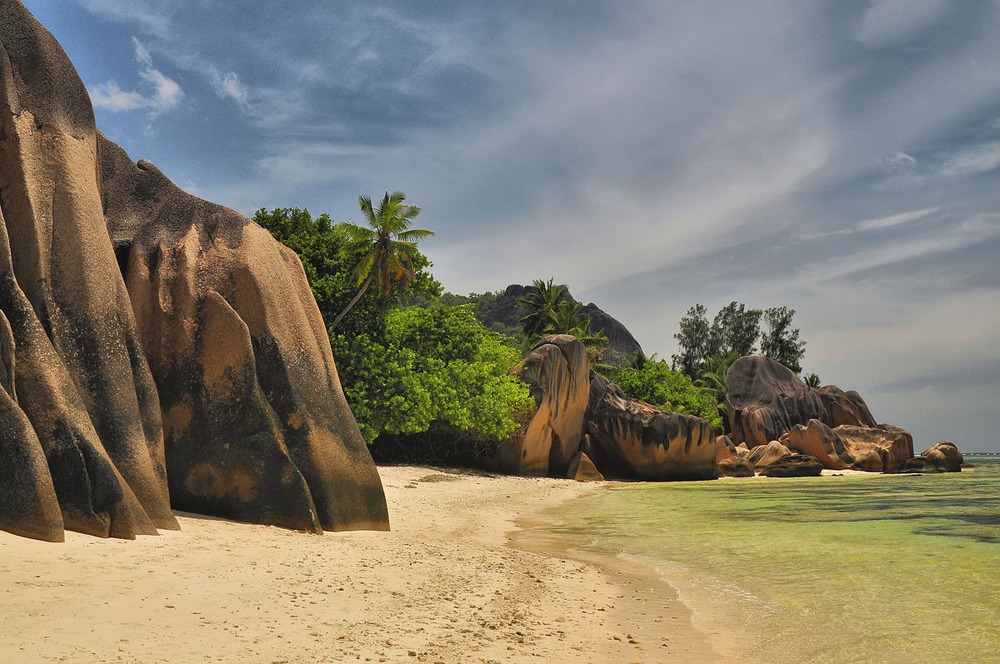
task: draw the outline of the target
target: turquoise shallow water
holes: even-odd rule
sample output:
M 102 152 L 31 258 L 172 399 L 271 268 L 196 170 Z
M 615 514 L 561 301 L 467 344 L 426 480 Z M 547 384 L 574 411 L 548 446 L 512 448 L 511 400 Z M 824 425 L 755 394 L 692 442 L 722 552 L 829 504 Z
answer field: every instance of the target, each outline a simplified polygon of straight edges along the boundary
M 856 475 L 812 478 L 719 480 L 710 482 L 617 484 L 610 490 L 559 511 L 558 523 L 546 529 L 574 549 L 641 560 L 666 577 L 693 611 L 695 626 L 710 636 L 723 657 L 734 661 L 793 662 L 1000 662 L 1000 458 L 969 457 L 974 466 L 956 474 L 910 476 Z

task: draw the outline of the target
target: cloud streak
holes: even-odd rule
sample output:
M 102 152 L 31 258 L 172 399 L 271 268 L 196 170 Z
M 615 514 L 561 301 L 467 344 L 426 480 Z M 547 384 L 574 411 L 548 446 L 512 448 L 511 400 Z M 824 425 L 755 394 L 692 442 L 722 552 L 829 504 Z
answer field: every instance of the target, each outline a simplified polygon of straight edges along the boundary
M 138 76 L 142 84 L 142 91 L 123 91 L 115 81 L 99 84 L 89 90 L 93 105 L 97 108 L 117 113 L 138 110 L 146 110 L 154 117 L 176 108 L 184 97 L 184 93 L 179 84 L 154 67 L 151 55 L 146 47 L 137 39 L 133 39 L 134 45 L 135 60 L 138 66 Z

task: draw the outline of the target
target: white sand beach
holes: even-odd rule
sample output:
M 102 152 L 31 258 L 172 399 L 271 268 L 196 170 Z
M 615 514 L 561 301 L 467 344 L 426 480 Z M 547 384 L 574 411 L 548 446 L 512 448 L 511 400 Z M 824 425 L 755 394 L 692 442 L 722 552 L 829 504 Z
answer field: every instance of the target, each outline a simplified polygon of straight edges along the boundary
M 130 541 L 104 540 L 68 532 L 65 544 L 44 543 L 0 533 L 0 661 L 7 662 L 448 662 L 561 662 L 583 658 L 591 662 L 716 661 L 705 637 L 691 626 L 690 613 L 669 586 L 651 573 L 618 560 L 578 560 L 544 542 L 516 535 L 517 527 L 545 509 L 603 489 L 603 485 L 548 479 L 486 476 L 419 467 L 381 467 L 380 471 L 388 500 L 392 531 L 332 533 L 318 536 L 180 513 L 181 531 Z

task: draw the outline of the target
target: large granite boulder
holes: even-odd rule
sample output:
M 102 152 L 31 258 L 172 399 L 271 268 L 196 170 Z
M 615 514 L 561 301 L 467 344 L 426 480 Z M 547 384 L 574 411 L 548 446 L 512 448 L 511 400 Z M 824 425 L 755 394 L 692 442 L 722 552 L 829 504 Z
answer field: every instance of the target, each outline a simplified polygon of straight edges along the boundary
M 239 214 L 184 194 L 148 163 L 138 166 L 97 132 L 88 94 L 62 49 L 17 0 L 0 0 L 0 432 L 0 529 L 46 540 L 62 540 L 64 527 L 93 535 L 130 538 L 177 526 L 170 505 L 205 513 L 310 530 L 388 526 L 385 503 L 377 473 L 341 392 L 323 324 L 296 256 Z
M 903 461 L 909 436 L 905 431 L 889 425 L 878 425 L 859 393 L 832 386 L 811 389 L 791 371 L 776 361 L 762 356 L 741 357 L 730 366 L 726 382 L 726 404 L 732 439 L 735 444 L 745 443 L 751 448 L 791 436 L 791 448 L 816 457 L 828 468 L 862 467 L 882 471 L 888 463 L 893 467 Z M 842 427 L 854 427 L 851 431 L 842 430 L 840 438 L 847 437 L 856 442 L 850 458 L 845 458 L 842 442 L 838 439 L 830 437 L 827 430 Z M 813 428 L 804 434 L 800 429 L 792 433 L 796 426 L 807 427 L 811 421 L 822 423 L 826 429 Z M 879 450 L 886 450 L 888 455 L 884 459 Z M 912 439 L 908 451 L 912 458 Z
M 823 467 L 819 460 L 809 455 L 791 454 L 780 459 L 763 469 L 762 474 L 767 477 L 812 477 L 821 475 Z
M 825 468 L 835 470 L 849 469 L 873 472 L 888 472 L 900 467 L 913 456 L 912 438 L 907 431 L 885 424 L 874 427 L 863 427 L 843 425 L 832 428 L 815 418 L 804 425 L 795 425 L 779 439 L 791 451 L 812 456 L 819 460 Z
M 590 453 L 596 465 L 605 476 L 649 480 L 674 480 L 713 479 L 718 476 L 715 438 L 710 425 L 700 418 L 676 413 L 667 413 L 642 402 L 625 398 L 618 386 L 595 374 L 591 382 L 590 406 L 587 415 L 587 427 L 591 446 Z
M 782 459 L 790 456 L 794 453 L 781 443 L 777 441 L 772 441 L 764 445 L 759 445 L 752 448 L 746 458 L 747 462 L 754 467 L 757 472 L 762 472 L 767 468 Z
M 942 441 L 923 451 L 920 456 L 925 461 L 925 466 L 930 466 L 939 471 L 950 472 L 960 472 L 964 459 L 963 455 L 953 443 L 949 441 Z
M 181 191 L 150 162 L 133 163 L 121 148 L 102 137 L 99 148 L 107 229 L 125 266 L 124 274 L 142 343 L 158 388 L 163 419 L 167 472 L 173 504 L 179 509 L 310 531 L 388 528 L 388 517 L 382 487 L 375 467 L 341 389 L 326 330 L 297 255 L 244 216 Z
M 905 461 L 913 457 L 913 443 L 911 434 L 901 428 L 886 424 L 881 424 L 875 427 L 867 427 L 844 425 L 834 427 L 833 432 L 844 439 L 854 458 L 854 462 L 848 467 L 871 472 L 889 472 L 903 465 Z
M 726 381 L 726 402 L 732 440 L 737 445 L 744 442 L 751 448 L 776 440 L 795 424 L 803 424 L 812 419 L 824 419 L 826 409 L 822 399 L 816 391 L 809 388 L 791 371 L 776 361 L 762 356 L 748 356 L 737 359 L 729 368 Z
M 520 377 L 528 384 L 535 401 L 535 409 L 526 425 L 498 449 L 497 466 L 501 471 L 518 475 L 565 477 L 570 469 L 570 464 L 580 452 L 583 439 L 586 413 L 590 396 L 589 361 L 585 346 L 577 338 L 567 335 L 555 335 L 541 339 L 525 358 L 519 370 Z
M 0 425 L 6 434 L 2 447 L 4 474 L 18 479 L 0 483 L 0 528 L 46 540 L 62 540 L 64 527 L 93 535 L 129 538 L 178 526 L 170 510 L 156 390 L 136 330 L 128 296 L 109 241 L 102 213 L 97 161 L 98 138 L 88 94 L 59 44 L 17 0 L 0 0 L 0 312 L 0 342 L 4 364 L 4 394 L 0 399 Z

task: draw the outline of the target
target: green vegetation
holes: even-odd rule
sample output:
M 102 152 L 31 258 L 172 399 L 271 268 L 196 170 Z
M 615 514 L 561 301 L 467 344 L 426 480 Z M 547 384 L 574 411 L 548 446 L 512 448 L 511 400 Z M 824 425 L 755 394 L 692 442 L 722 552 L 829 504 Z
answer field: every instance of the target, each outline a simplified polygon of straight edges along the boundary
M 673 370 L 663 361 L 647 361 L 639 368 L 627 368 L 618 372 L 616 382 L 627 397 L 643 401 L 663 410 L 692 415 L 703 418 L 714 428 L 719 429 L 723 428 L 723 421 L 716 407 L 716 402 L 712 395 L 698 388 L 687 375 Z
M 717 313 L 710 325 L 704 305 L 694 305 L 680 322 L 679 353 L 668 363 L 638 356 L 631 368 L 600 365 L 600 356 L 608 341 L 603 334 L 591 334 L 589 319 L 580 313 L 580 304 L 569 298 L 567 286 L 537 279 L 524 297 L 500 306 L 504 291 L 461 296 L 445 293 L 429 271 L 431 264 L 415 245 L 432 232 L 408 227 L 420 211 L 399 192 L 385 195 L 376 205 L 363 196 L 358 200 L 368 227 L 346 222 L 337 224 L 326 214 L 313 218 L 308 211 L 292 208 L 258 211 L 253 219 L 298 254 L 324 319 L 331 322 L 330 333 L 342 386 L 367 442 L 381 438 L 398 446 L 436 444 L 477 450 L 504 441 L 524 422 L 534 403 L 527 386 L 512 372 L 530 346 L 547 334 L 572 334 L 587 344 L 594 369 L 618 384 L 625 395 L 666 410 L 700 417 L 722 430 L 726 371 L 739 356 L 761 351 L 798 372 L 805 345 L 790 324 L 794 311 L 782 307 L 763 311 L 732 302 Z M 805 380 L 818 386 L 819 378 L 811 373 Z
M 415 262 L 417 241 L 435 234 L 431 231 L 420 229 L 410 229 L 409 224 L 421 212 L 418 206 L 404 205 L 405 195 L 400 192 L 386 193 L 376 209 L 369 197 L 359 197 L 359 205 L 368 223 L 367 227 L 348 222 L 338 225 L 348 238 L 352 247 L 365 247 L 366 253 L 355 269 L 359 290 L 330 325 L 331 330 L 336 330 L 342 320 L 357 303 L 374 281 L 384 296 L 391 295 L 395 287 L 404 290 L 416 281 Z
M 534 403 L 527 385 L 510 371 L 521 360 L 521 352 L 501 335 L 486 329 L 477 322 L 468 304 L 454 307 L 435 306 L 424 308 L 395 309 L 387 313 L 384 335 L 364 333 L 350 336 L 336 333 L 332 339 L 343 387 L 366 440 L 371 443 L 382 433 L 409 435 L 427 431 L 433 423 L 443 424 L 486 440 L 503 441 L 522 424 Z
M 742 304 L 734 301 L 722 308 L 709 325 L 707 318 L 707 310 L 701 303 L 691 307 L 679 323 L 679 332 L 674 335 L 679 345 L 679 353 L 672 356 L 672 367 L 697 381 L 705 372 L 718 368 L 719 358 L 736 357 L 755 354 L 759 342 L 761 354 L 772 358 L 796 373 L 801 373 L 801 360 L 804 355 L 806 342 L 799 340 L 799 330 L 790 328 L 795 311 L 783 306 L 764 310 L 748 309 Z M 762 316 L 767 326 L 765 330 L 761 330 L 760 323 Z
M 483 327 L 475 318 L 472 304 L 439 305 L 441 286 L 427 271 L 431 264 L 416 248 L 416 242 L 431 232 L 406 228 L 419 209 L 403 204 L 403 194 L 387 194 L 376 208 L 363 196 L 359 202 L 371 228 L 348 223 L 334 223 L 326 213 L 314 219 L 308 211 L 293 208 L 257 211 L 254 220 L 299 254 L 324 320 L 340 320 L 337 328 L 329 331 L 342 385 L 366 441 L 370 443 L 381 435 L 417 435 L 433 428 L 476 442 L 493 443 L 504 440 L 522 424 L 533 403 L 528 387 L 511 372 L 523 355 L 515 341 Z M 403 307 L 410 297 L 424 301 L 425 307 Z
M 554 284 L 551 277 L 548 281 L 534 280 L 533 287 L 525 296 L 518 299 L 518 305 L 526 312 L 520 320 L 525 337 L 533 344 L 543 337 L 556 334 L 565 334 L 574 336 L 581 340 L 587 348 L 591 361 L 595 364 L 600 361 L 602 352 L 607 345 L 607 338 L 600 332 L 595 333 L 590 330 L 590 319 L 580 313 L 581 304 L 569 298 L 567 284 Z

